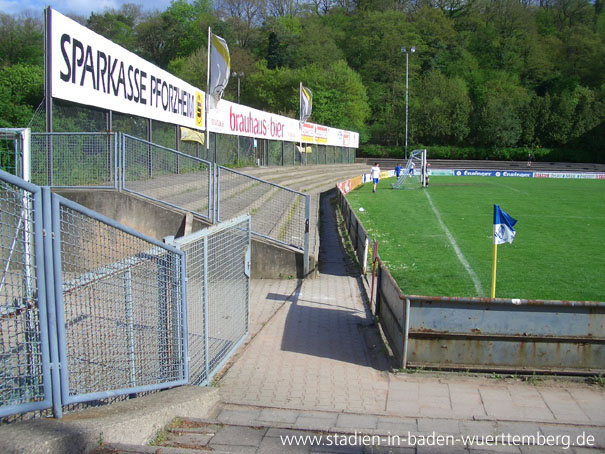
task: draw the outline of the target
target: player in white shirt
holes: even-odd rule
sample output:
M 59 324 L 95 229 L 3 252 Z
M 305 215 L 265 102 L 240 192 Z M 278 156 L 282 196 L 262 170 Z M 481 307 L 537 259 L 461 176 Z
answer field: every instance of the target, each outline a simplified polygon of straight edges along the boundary
M 371 177 L 373 181 L 373 191 L 375 194 L 377 186 L 380 176 L 380 169 L 379 164 L 377 161 L 372 168 L 371 171 Z

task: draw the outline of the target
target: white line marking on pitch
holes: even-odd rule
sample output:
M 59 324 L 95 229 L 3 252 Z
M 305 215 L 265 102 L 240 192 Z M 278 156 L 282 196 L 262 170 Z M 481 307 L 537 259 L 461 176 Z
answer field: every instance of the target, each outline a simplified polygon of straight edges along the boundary
M 484 296 L 484 292 L 480 281 L 478 277 L 462 253 L 453 236 L 443 221 L 438 211 L 433 203 L 428 191 L 424 191 L 424 192 L 435 215 L 441 227 L 445 233 L 453 247 L 459 260 L 469 274 L 474 284 L 477 293 L 480 297 Z

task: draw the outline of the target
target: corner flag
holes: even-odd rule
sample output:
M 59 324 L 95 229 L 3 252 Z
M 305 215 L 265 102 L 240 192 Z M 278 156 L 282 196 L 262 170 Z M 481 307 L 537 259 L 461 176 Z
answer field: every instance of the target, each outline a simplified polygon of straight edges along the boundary
M 499 205 L 494 205 L 494 213 L 493 218 L 494 230 L 494 234 L 493 238 L 494 244 L 512 243 L 514 239 L 516 232 L 513 227 L 517 222 L 517 220 L 513 218 L 499 207 Z
M 494 204 L 493 225 L 493 248 L 492 271 L 491 299 L 495 298 L 496 277 L 497 259 L 497 245 L 505 243 L 512 243 L 516 233 L 513 227 L 517 222 L 517 220 L 513 218 L 499 207 L 499 205 Z

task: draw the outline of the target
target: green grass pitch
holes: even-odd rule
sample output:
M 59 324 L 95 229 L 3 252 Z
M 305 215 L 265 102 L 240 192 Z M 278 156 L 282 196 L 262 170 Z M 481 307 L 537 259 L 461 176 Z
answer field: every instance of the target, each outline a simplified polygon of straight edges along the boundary
M 381 180 L 376 193 L 372 193 L 372 185 L 368 183 L 346 196 L 371 238 L 379 240 L 378 252 L 404 293 L 435 296 L 489 297 L 491 282 L 493 204 L 497 204 L 519 222 L 515 227 L 517 234 L 513 243 L 498 246 L 498 257 L 496 297 L 529 299 L 605 301 L 605 180 L 596 180 L 433 176 L 427 189 L 391 190 L 394 178 Z M 460 254 L 468 265 L 463 265 Z

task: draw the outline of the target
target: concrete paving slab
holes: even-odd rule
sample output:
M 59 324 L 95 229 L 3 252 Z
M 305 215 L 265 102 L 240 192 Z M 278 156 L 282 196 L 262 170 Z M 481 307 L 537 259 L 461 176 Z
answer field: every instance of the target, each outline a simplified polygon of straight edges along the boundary
M 306 412 L 300 414 L 294 425 L 295 427 L 308 429 L 310 430 L 327 431 L 336 426 L 336 423 L 338 415 L 336 414 L 318 413 L 312 414 L 314 413 L 307 414 Z
M 415 449 L 417 454 L 468 454 L 467 448 L 463 446 L 419 446 Z
M 294 443 L 292 444 L 284 443 L 280 437 L 265 437 L 262 441 L 258 449 L 258 453 L 275 454 L 305 454 L 311 452 L 311 447 L 304 444 L 298 444 Z M 305 436 L 306 434 L 299 432 L 297 436 Z
M 192 449 L 204 449 L 215 435 L 216 434 L 211 432 L 203 434 L 199 433 L 184 433 L 180 434 L 174 433 L 168 435 L 168 440 L 161 444 L 165 446 L 182 447 L 186 447 Z
M 492 454 L 496 453 L 509 454 L 518 454 L 521 452 L 519 447 L 515 446 L 488 446 L 484 447 L 468 447 L 470 454 Z
M 265 408 L 267 409 L 262 409 L 258 418 L 258 422 L 265 422 L 272 423 L 276 422 L 281 423 L 288 423 L 292 424 L 295 423 L 299 415 L 299 412 L 291 410 L 274 409 L 270 408 Z
M 267 430 L 266 428 L 262 427 L 229 426 L 225 426 L 213 437 L 210 443 L 210 447 L 221 446 L 241 446 L 258 448 L 262 441 Z
M 367 429 L 377 429 L 378 416 L 372 415 L 343 413 L 338 415 L 336 426 L 338 428 Z
M 377 430 L 381 433 L 385 433 L 388 435 L 403 435 L 409 432 L 417 432 L 418 428 L 417 419 L 413 418 L 396 418 L 379 416 L 377 420 Z
M 418 418 L 418 431 L 421 433 L 430 433 L 434 432 L 441 435 L 456 434 L 460 433 L 459 421 L 451 419 L 423 418 Z
M 261 409 L 239 408 L 235 409 L 229 408 L 222 408 L 220 412 L 216 417 L 217 420 L 223 423 L 232 424 L 240 424 L 253 425 L 258 419 L 260 415 Z

